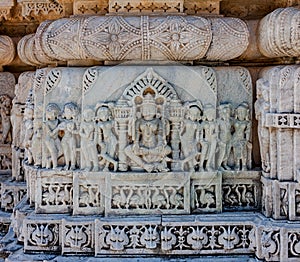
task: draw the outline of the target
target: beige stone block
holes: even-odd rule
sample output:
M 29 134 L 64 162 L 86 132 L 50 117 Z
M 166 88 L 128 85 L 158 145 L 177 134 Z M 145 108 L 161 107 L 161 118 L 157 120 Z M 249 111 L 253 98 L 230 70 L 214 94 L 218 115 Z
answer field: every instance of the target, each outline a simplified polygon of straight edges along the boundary
M 232 172 L 228 171 L 222 174 L 222 193 L 223 209 L 224 211 L 231 210 L 257 210 L 261 208 L 261 203 L 263 200 L 261 196 L 261 184 L 260 180 L 261 176 L 261 172 L 256 171 Z
M 1 192 L 0 190 L 1 198 L 1 209 L 5 210 L 7 212 L 12 212 L 13 210 L 20 201 L 25 197 L 26 193 L 26 184 L 21 182 L 17 183 L 9 182 L 2 182 L 1 185 Z
M 264 259 L 267 261 L 279 261 L 280 258 L 281 246 L 284 243 L 281 243 L 281 236 L 280 227 L 278 226 L 266 225 L 262 225 L 257 227 L 257 250 L 256 254 L 259 259 Z
M 165 173 L 161 172 L 156 174 L 152 173 L 123 173 L 117 174 L 111 173 L 107 175 L 106 186 L 107 195 L 105 205 L 105 215 L 136 215 L 147 214 L 151 215 L 166 214 L 188 214 L 190 211 L 190 179 L 187 173 Z
M 37 213 L 67 213 L 71 212 L 73 203 L 73 174 L 70 172 L 65 172 L 52 170 L 50 171 L 41 171 L 37 174 L 36 189 L 36 198 L 35 209 Z
M 162 222 L 161 237 L 162 235 L 161 248 L 163 253 L 170 255 L 181 255 L 185 254 L 204 255 L 215 255 L 224 253 L 224 252 L 233 254 L 238 253 L 240 254 L 252 252 L 255 240 L 256 232 L 256 228 L 254 227 L 250 217 L 244 214 L 238 218 L 232 215 L 218 216 L 223 218 L 219 220 L 216 216 L 212 217 L 200 215 L 181 218 L 175 217 L 164 217 Z M 215 241 L 211 241 L 212 238 Z
M 262 188 L 262 213 L 267 217 L 272 217 L 274 210 L 275 206 L 274 208 L 273 191 L 273 180 L 269 179 L 264 177 L 264 173 L 262 177 L 261 176 Z
M 282 181 L 293 180 L 294 176 L 293 165 L 293 152 L 294 154 L 293 145 L 293 132 L 294 131 L 290 130 L 279 129 L 277 133 L 277 176 L 280 181 Z
M 82 15 L 80 14 L 91 15 L 98 14 L 98 15 L 102 14 L 106 14 L 108 10 L 108 0 L 74 0 L 73 3 L 73 11 L 74 15 Z
M 300 187 L 298 183 L 296 181 L 296 183 L 291 182 L 289 186 L 289 219 L 292 220 L 296 220 L 296 221 L 300 220 Z
M 126 14 L 130 13 L 137 14 L 143 13 L 141 14 L 166 13 L 183 13 L 183 5 L 184 1 L 182 0 L 173 0 L 169 1 L 161 0 L 132 0 L 129 2 L 125 0 L 109 0 L 109 13 L 114 14 L 112 13 L 121 14 Z
M 159 251 L 161 240 L 161 232 L 160 230 L 161 218 L 153 216 L 137 216 L 139 217 L 122 219 L 121 218 L 101 219 L 95 219 L 95 255 L 98 256 L 121 253 L 126 255 L 157 254 Z
M 73 215 L 86 215 L 84 216 L 93 215 L 100 215 L 104 213 L 104 208 L 105 198 L 107 197 L 106 192 L 106 185 L 105 180 L 106 174 L 98 173 L 94 173 L 75 172 L 73 175 Z
M 198 172 L 191 175 L 191 211 L 195 213 L 200 213 L 221 212 L 222 210 L 222 193 L 221 189 L 222 181 L 222 173 L 218 172 Z
M 95 248 L 94 231 L 94 222 L 91 218 L 84 221 L 77 219 L 71 220 L 73 219 L 62 219 L 62 229 L 61 233 L 62 237 L 62 254 L 87 254 L 94 253 Z
M 58 219 L 45 219 L 37 217 L 31 218 L 26 218 L 23 223 L 24 245 L 24 251 L 47 252 L 47 251 L 52 252 L 56 252 L 61 250 L 61 245 L 62 243 L 60 234 L 61 230 L 61 219 L 57 218 Z
M 289 187 L 290 183 L 288 182 L 280 182 L 276 180 L 272 181 L 272 186 L 273 192 L 272 190 L 273 198 L 273 208 L 274 206 L 273 213 L 273 217 L 276 219 L 288 219 L 289 215 L 290 204 L 289 199 Z

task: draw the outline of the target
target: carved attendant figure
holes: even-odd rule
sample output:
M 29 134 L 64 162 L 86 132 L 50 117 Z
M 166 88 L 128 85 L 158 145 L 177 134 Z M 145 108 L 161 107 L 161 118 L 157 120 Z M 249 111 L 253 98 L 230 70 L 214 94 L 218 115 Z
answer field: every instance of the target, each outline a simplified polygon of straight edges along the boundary
M 75 170 L 76 166 L 76 139 L 75 135 L 78 134 L 76 119 L 77 119 L 79 111 L 77 105 L 71 102 L 66 104 L 65 103 L 63 114 L 63 122 L 60 124 L 59 129 L 64 131 L 64 135 L 61 142 L 65 160 L 65 170 Z
M 100 154 L 103 159 L 104 165 L 105 163 L 104 171 L 108 171 L 109 164 L 112 163 L 114 167 L 114 171 L 116 171 L 118 167 L 117 162 L 115 159 L 116 149 L 117 143 L 117 139 L 113 131 L 114 129 L 114 123 L 112 119 L 112 114 L 109 108 L 104 106 L 101 106 L 97 111 L 97 116 L 96 116 L 98 123 L 97 122 L 98 132 L 98 143 L 100 146 L 100 150 L 101 150 Z
M 196 163 L 196 161 L 195 157 L 196 157 L 198 153 L 197 144 L 199 140 L 199 131 L 200 125 L 199 121 L 201 117 L 200 114 L 200 109 L 196 106 L 194 106 L 189 108 L 186 114 L 186 116 L 182 126 L 181 127 L 181 148 L 183 155 L 184 159 L 184 163 L 187 163 L 188 167 L 188 170 L 192 171 L 193 170 Z
M 9 142 L 7 140 L 10 134 L 11 137 L 11 126 L 10 115 L 12 106 L 12 102 L 11 98 L 7 95 L 1 95 L 0 98 L 0 110 L 2 129 L 2 136 L 1 143 L 5 143 Z
M 133 145 L 129 145 L 125 150 L 126 155 L 138 165 L 144 169 L 148 172 L 157 171 L 155 172 L 168 171 L 166 160 L 167 155 L 171 153 L 171 148 L 167 144 L 164 135 L 169 133 L 169 128 L 165 128 L 162 120 L 158 117 L 157 110 L 157 105 L 153 96 L 149 93 L 144 96 L 143 101 L 141 105 L 141 118 L 137 119 L 135 123 L 135 128 L 134 132 Z
M 251 150 L 252 145 L 250 141 L 251 123 L 249 120 L 249 107 L 247 103 L 243 103 L 237 107 L 235 111 L 234 129 L 233 140 L 233 149 L 235 166 L 235 170 L 247 170 L 248 155 L 250 157 L 248 152 L 250 148 Z
M 58 150 L 58 126 L 59 124 L 58 115 L 60 111 L 59 107 L 55 104 L 53 103 L 49 103 L 46 109 L 45 135 L 45 149 L 47 157 L 47 161 L 46 168 L 50 168 L 52 163 L 53 168 L 57 168 Z
M 80 126 L 80 129 L 79 134 L 81 137 L 81 159 L 83 168 L 84 168 L 88 171 L 92 170 L 94 171 L 98 171 L 98 158 L 96 145 L 95 138 L 96 134 L 95 133 L 95 126 L 93 121 L 94 119 L 94 112 L 92 109 L 88 108 L 84 110 L 83 115 L 83 120 Z
M 201 154 L 199 166 L 201 172 L 202 171 L 204 170 L 204 162 L 206 159 L 206 166 L 205 170 L 208 171 L 213 171 L 215 168 L 215 156 L 217 141 L 217 124 L 215 118 L 215 108 L 211 105 L 209 104 L 204 108 L 203 121 L 201 124 L 200 130 L 200 134 Z
M 270 137 L 269 128 L 265 126 L 265 121 L 266 113 L 270 111 L 269 95 L 268 86 L 266 86 L 266 83 L 263 83 L 264 79 L 259 79 L 257 82 L 257 100 L 255 103 L 255 112 L 256 118 L 258 121 L 258 134 L 260 146 L 262 163 L 262 168 L 266 173 L 270 172 L 270 156 L 269 152 L 270 148 Z
M 219 134 L 218 145 L 217 166 L 218 169 L 224 170 L 228 170 L 232 169 L 228 166 L 228 160 L 229 156 L 232 146 L 232 128 L 231 109 L 231 105 L 229 104 L 223 104 L 219 106 L 219 118 L 217 121 Z

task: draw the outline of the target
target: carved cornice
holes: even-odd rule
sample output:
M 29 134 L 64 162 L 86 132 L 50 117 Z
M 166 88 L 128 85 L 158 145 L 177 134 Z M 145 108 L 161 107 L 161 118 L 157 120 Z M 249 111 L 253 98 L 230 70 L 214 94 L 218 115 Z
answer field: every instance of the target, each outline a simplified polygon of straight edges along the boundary
M 242 20 L 235 18 L 214 18 L 208 19 L 200 17 L 182 16 L 154 17 L 146 16 L 136 17 L 104 16 L 78 17 L 58 20 L 51 22 L 45 22 L 39 27 L 35 36 L 25 36 L 18 45 L 18 52 L 23 62 L 34 65 L 48 64 L 52 60 L 66 61 L 90 59 L 100 61 L 147 60 L 166 60 L 181 61 L 205 59 L 223 61 L 235 58 L 241 55 L 247 49 L 249 33 L 247 26 Z
M 4 20 L 8 20 L 11 16 L 11 9 L 13 8 L 14 4 L 14 0 L 5 0 L 0 2 L 0 21 L 4 19 Z

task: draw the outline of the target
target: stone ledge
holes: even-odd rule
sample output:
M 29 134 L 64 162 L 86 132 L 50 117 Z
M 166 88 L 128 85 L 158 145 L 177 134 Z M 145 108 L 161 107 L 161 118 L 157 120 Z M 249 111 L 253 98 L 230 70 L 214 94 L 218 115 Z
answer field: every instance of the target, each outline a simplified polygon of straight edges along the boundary
M 95 216 L 82 217 L 84 216 L 40 215 L 30 214 L 23 224 L 24 239 L 25 243 L 24 250 L 28 253 L 33 252 L 60 253 L 66 255 L 84 254 L 88 253 L 100 257 L 104 256 L 149 255 L 172 255 L 176 256 L 185 255 L 201 255 L 224 254 L 224 251 L 228 256 L 241 255 L 255 255 L 259 258 L 268 261 L 298 261 L 300 257 L 297 246 L 300 242 L 300 229 L 299 224 L 284 220 L 280 221 L 269 219 L 258 213 L 252 212 L 242 212 L 237 216 L 232 213 L 223 213 L 222 216 L 216 214 L 212 215 L 151 216 L 122 217 L 118 218 L 103 218 Z

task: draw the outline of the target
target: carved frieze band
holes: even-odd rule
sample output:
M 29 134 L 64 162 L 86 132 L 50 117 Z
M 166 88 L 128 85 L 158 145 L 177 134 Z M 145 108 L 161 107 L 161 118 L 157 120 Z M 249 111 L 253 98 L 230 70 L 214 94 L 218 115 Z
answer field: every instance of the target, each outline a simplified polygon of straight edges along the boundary
M 266 116 L 266 124 L 265 122 L 266 127 L 283 128 L 300 128 L 300 114 L 282 114 L 284 113 L 279 114 L 271 113 L 267 113 Z
M 224 210 L 238 210 L 243 211 L 259 209 L 261 201 L 260 172 L 255 171 L 218 173 L 214 172 L 195 172 L 194 174 L 184 173 L 147 174 L 147 180 L 144 173 L 130 173 L 116 174 L 108 172 L 93 173 L 89 172 L 49 171 L 45 170 L 41 171 L 26 165 L 26 176 L 28 187 L 28 198 L 31 203 L 35 203 L 36 212 L 42 214 L 61 213 L 69 213 L 75 215 L 140 215 L 173 214 L 208 213 L 215 213 Z
M 43 216 L 39 217 L 31 216 L 24 221 L 23 228 L 25 252 L 37 251 L 42 252 L 51 252 L 55 251 L 64 254 L 92 254 L 100 257 L 110 255 L 186 255 L 191 254 L 198 255 L 225 254 L 229 255 L 240 254 L 252 254 L 266 261 L 298 261 L 300 257 L 300 239 L 299 228 L 296 224 L 292 225 L 285 222 L 270 223 L 269 219 L 264 218 L 257 214 L 251 214 L 241 213 L 239 217 L 227 214 L 221 217 L 214 218 L 193 216 L 180 220 L 175 217 L 166 218 L 154 217 L 148 217 L 113 219 L 73 219 L 68 217 L 52 219 Z
M 23 62 L 33 65 L 52 63 L 51 59 L 66 61 L 72 60 L 91 59 L 99 61 L 111 60 L 115 61 L 130 60 L 173 60 L 177 61 L 205 59 L 222 61 L 235 58 L 242 54 L 247 47 L 249 34 L 247 26 L 242 20 L 234 18 L 225 18 L 207 19 L 200 17 L 185 16 L 151 17 L 143 16 L 139 17 L 126 17 L 116 16 L 92 17 L 77 17 L 57 20 L 52 22 L 45 22 L 39 27 L 35 36 L 26 36 L 19 42 L 18 51 Z

